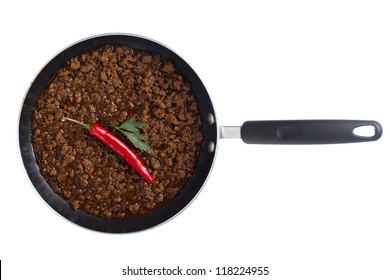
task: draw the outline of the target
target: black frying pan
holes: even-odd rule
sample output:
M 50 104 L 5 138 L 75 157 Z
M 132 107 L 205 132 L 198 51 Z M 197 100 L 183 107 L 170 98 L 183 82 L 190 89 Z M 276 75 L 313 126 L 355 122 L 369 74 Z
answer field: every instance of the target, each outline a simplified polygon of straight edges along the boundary
M 201 80 L 193 70 L 181 57 L 165 46 L 152 40 L 137 36 L 120 34 L 112 34 L 88 38 L 72 45 L 61 52 L 50 61 L 40 72 L 31 85 L 24 100 L 20 116 L 19 129 L 19 143 L 22 160 L 28 175 L 33 185 L 39 194 L 51 208 L 70 221 L 83 227 L 98 231 L 116 233 L 134 232 L 150 228 L 169 220 L 183 210 L 198 194 L 208 177 L 214 161 L 219 138 L 240 137 L 245 143 L 252 144 L 324 144 L 374 141 L 380 138 L 382 133 L 381 125 L 375 121 L 345 120 L 303 120 L 281 121 L 247 121 L 240 127 L 217 127 L 214 109 L 208 93 Z M 204 138 L 199 158 L 193 175 L 181 192 L 178 196 L 161 208 L 146 216 L 133 219 L 119 220 L 114 219 L 98 218 L 72 208 L 69 204 L 53 191 L 41 175 L 35 159 L 31 141 L 32 125 L 32 112 L 38 97 L 48 83 L 56 73 L 69 59 L 92 49 L 98 48 L 106 44 L 117 45 L 124 45 L 158 54 L 165 60 L 172 60 L 178 72 L 191 84 L 192 90 L 200 106 L 200 112 L 203 123 L 203 132 Z M 372 128 L 373 134 L 364 136 L 355 133 L 357 128 L 363 126 Z

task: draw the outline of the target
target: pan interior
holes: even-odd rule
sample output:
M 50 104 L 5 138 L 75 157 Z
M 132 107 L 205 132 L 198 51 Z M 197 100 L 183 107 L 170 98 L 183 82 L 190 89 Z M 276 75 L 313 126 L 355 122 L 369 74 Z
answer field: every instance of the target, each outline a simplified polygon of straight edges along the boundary
M 215 156 L 217 141 L 217 125 L 215 121 L 215 114 L 212 103 L 206 89 L 200 79 L 190 66 L 179 56 L 167 47 L 152 40 L 137 36 L 121 34 L 110 34 L 90 38 L 71 45 L 53 58 L 36 77 L 28 91 L 22 106 L 19 123 L 19 143 L 22 160 L 29 178 L 38 193 L 50 207 L 68 220 L 83 227 L 98 231 L 116 233 L 134 232 L 150 228 L 160 224 L 170 219 L 179 213 L 194 199 L 201 189 L 210 173 Z M 160 55 L 163 60 L 170 60 L 174 63 L 178 73 L 184 77 L 191 85 L 192 91 L 199 105 L 202 122 L 203 141 L 198 161 L 193 174 L 181 192 L 172 200 L 160 208 L 148 215 L 138 218 L 121 220 L 113 219 L 98 218 L 74 209 L 63 199 L 53 191 L 40 173 L 34 154 L 31 138 L 32 128 L 32 113 L 39 95 L 57 72 L 68 60 L 89 50 L 99 48 L 107 44 L 114 45 L 125 45 Z

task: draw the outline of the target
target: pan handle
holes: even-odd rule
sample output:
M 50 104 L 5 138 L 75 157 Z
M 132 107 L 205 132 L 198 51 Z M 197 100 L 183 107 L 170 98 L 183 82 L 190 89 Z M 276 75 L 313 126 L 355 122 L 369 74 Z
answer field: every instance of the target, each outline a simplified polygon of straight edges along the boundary
M 379 122 L 367 120 L 283 120 L 279 121 L 248 121 L 243 124 L 240 131 L 242 140 L 248 144 L 325 144 L 348 143 L 372 141 L 378 140 L 382 134 L 382 128 Z M 368 135 L 362 135 L 357 132 L 359 128 L 368 128 L 372 132 Z

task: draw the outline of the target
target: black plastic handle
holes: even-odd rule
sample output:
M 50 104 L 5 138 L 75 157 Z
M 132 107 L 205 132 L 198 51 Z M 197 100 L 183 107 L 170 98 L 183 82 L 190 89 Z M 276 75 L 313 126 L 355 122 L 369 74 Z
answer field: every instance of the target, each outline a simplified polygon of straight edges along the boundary
M 281 121 L 248 121 L 243 124 L 241 128 L 241 137 L 244 142 L 248 144 L 327 144 L 348 143 L 372 141 L 378 140 L 382 134 L 382 127 L 378 122 L 366 120 L 283 120 Z M 375 133 L 371 136 L 362 136 L 354 133 L 354 129 L 363 126 L 373 126 Z

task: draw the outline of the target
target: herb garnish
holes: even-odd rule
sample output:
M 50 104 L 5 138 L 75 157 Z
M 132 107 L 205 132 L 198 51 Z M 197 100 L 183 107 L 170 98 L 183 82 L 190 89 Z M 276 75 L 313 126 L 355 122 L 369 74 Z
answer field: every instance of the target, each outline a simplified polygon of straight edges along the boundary
M 137 148 L 142 151 L 150 154 L 154 152 L 153 151 L 151 147 L 146 143 L 143 141 L 147 141 L 149 138 L 146 136 L 139 133 L 139 130 L 142 129 L 148 125 L 147 123 L 139 122 L 134 119 L 129 119 L 124 122 L 121 125 L 117 126 L 106 125 L 107 127 L 111 127 L 112 129 L 112 133 L 114 134 L 123 140 L 126 138 Z

